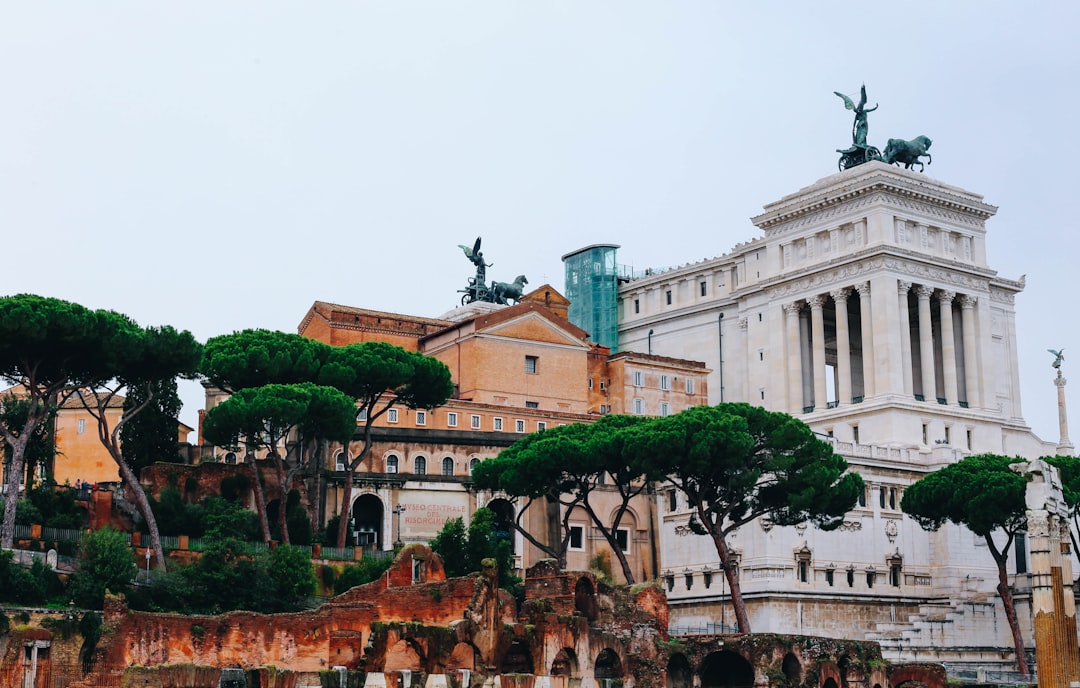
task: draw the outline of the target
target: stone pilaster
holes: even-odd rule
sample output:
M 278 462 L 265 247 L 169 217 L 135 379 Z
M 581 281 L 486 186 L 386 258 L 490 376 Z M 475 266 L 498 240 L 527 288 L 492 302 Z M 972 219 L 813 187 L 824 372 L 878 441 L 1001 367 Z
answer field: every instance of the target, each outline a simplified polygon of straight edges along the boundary
M 791 303 L 783 304 L 782 308 L 785 314 L 786 328 L 788 407 L 791 414 L 799 414 L 803 413 L 802 374 L 801 368 L 800 329 L 799 312 L 801 308 L 801 303 L 797 301 Z
M 861 331 L 864 389 L 864 396 L 868 398 L 875 393 L 874 381 L 875 377 L 875 366 L 873 324 L 871 306 L 871 292 L 869 281 L 856 284 L 855 288 L 860 298 L 860 327 Z
M 825 335 L 823 311 L 825 297 L 821 295 L 816 295 L 806 300 L 810 306 L 811 318 L 813 357 L 812 363 L 814 390 L 814 404 L 816 410 L 824 410 L 827 406 L 827 399 L 825 357 Z
M 838 382 L 837 397 L 840 405 L 847 405 L 851 403 L 852 399 L 851 364 L 847 301 L 850 288 L 835 289 L 830 293 L 835 305 L 836 338 L 837 344 L 837 364 Z
M 978 354 L 976 348 L 975 313 L 976 297 L 964 294 L 960 296 L 961 312 L 961 322 L 963 333 L 964 387 L 966 400 L 969 406 L 973 408 L 982 406 L 979 390 L 979 369 Z
M 944 396 L 948 405 L 956 405 L 958 398 L 956 357 L 952 302 L 956 295 L 955 292 L 943 290 L 937 291 L 940 313 L 943 369 Z
M 899 280 L 898 285 L 899 309 L 902 367 L 903 383 L 903 392 L 910 396 L 913 392 L 911 337 L 910 321 L 908 305 L 908 294 L 911 288 L 911 282 Z
M 934 401 L 936 397 L 936 387 L 930 300 L 934 289 L 924 285 L 920 285 L 915 288 L 918 299 L 918 311 L 920 343 L 920 354 L 922 389 L 922 393 L 926 401 Z

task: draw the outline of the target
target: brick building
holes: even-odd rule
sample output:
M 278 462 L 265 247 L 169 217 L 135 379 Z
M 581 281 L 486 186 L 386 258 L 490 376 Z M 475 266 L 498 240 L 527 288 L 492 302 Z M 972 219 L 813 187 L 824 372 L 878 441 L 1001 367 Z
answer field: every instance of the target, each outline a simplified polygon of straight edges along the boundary
M 333 345 L 372 341 L 389 342 L 439 359 L 449 367 L 456 390 L 448 403 L 436 409 L 394 409 L 375 423 L 373 452 L 356 473 L 351 506 L 351 531 L 357 543 L 381 550 L 390 549 L 395 541 L 424 542 L 434 537 L 448 519 L 459 516 L 467 520 L 478 507 L 489 506 L 504 520 L 518 517 L 522 505 L 501 495 L 474 490 L 469 476 L 478 462 L 496 455 L 525 434 L 571 423 L 590 422 L 605 413 L 633 412 L 652 415 L 671 413 L 708 402 L 707 368 L 700 363 L 673 358 L 630 353 L 613 354 L 567 319 L 568 300 L 547 284 L 525 296 L 516 306 L 472 303 L 437 318 L 389 313 L 316 301 L 298 325 L 299 334 Z M 656 518 L 652 501 L 641 497 L 621 523 L 619 541 L 639 579 L 656 577 Z M 320 484 L 323 522 L 346 509 L 342 502 L 347 452 L 359 451 L 359 440 L 332 452 Z M 583 511 L 571 515 L 571 545 L 567 565 L 582 570 L 608 546 L 592 527 Z M 523 525 L 542 542 L 554 538 L 546 511 L 540 505 L 522 516 Z M 513 539 L 517 567 L 527 568 L 545 555 L 519 535 Z M 224 397 L 220 392 L 208 389 L 207 409 Z M 613 512 L 618 498 L 612 490 L 609 504 L 602 503 L 600 511 Z M 232 463 L 237 459 L 221 449 L 203 448 Z

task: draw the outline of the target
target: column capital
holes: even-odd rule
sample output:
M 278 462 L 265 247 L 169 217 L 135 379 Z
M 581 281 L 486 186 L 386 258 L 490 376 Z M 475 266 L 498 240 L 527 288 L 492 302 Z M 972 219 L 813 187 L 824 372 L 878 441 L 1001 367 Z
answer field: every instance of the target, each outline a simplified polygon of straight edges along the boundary
M 936 291 L 938 300 L 943 303 L 950 303 L 954 300 L 956 296 L 956 292 L 954 291 L 940 289 Z
M 919 285 L 915 286 L 915 291 L 919 299 L 924 299 L 929 300 L 935 291 L 934 288 L 924 285 Z
M 974 308 L 978 300 L 975 296 L 968 294 L 961 294 L 959 297 L 960 304 L 962 308 L 966 310 Z
M 869 298 L 870 294 L 870 285 L 869 281 L 865 281 L 858 284 L 854 285 L 854 288 L 862 299 Z
M 906 295 L 910 290 L 913 284 L 909 281 L 899 280 L 897 284 L 899 294 Z
M 800 299 L 789 303 L 782 304 L 782 309 L 787 316 L 796 315 L 802 310 L 803 303 Z
M 850 293 L 851 289 L 850 287 L 844 287 L 836 289 L 830 291 L 830 295 L 834 302 L 840 303 L 846 301 Z
M 820 294 L 807 298 L 806 300 L 811 309 L 816 310 L 823 308 L 825 301 L 825 296 Z

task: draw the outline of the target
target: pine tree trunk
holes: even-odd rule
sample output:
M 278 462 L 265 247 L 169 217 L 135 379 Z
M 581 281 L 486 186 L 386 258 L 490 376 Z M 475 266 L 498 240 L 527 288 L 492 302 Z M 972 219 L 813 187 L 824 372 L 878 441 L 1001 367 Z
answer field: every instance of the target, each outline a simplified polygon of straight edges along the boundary
M 752 633 L 745 605 L 741 593 L 741 589 L 735 568 L 729 565 L 730 559 L 730 552 L 722 533 L 717 529 L 716 524 L 706 517 L 702 508 L 698 506 L 698 515 L 701 522 L 708 531 L 712 538 L 727 580 L 731 596 L 731 601 L 739 633 Z
M 147 524 L 151 540 L 151 544 L 159 567 L 163 573 L 167 570 L 164 554 L 158 527 L 146 494 L 130 466 L 121 458 L 117 447 L 108 446 L 109 451 L 120 470 L 121 475 L 125 483 L 135 496 L 135 500 L 143 517 Z
M 998 569 L 998 581 L 997 590 L 1000 596 L 1012 634 L 1018 671 L 1024 676 L 1030 675 L 1026 659 L 1024 644 L 1011 593 L 1008 584 L 1008 577 L 1004 560 L 997 561 Z
M 264 543 L 269 544 L 271 540 L 266 508 L 265 495 L 263 489 L 260 473 L 254 453 L 248 453 L 253 474 L 253 487 L 256 504 L 256 508 L 259 520 Z
M 26 447 L 30 434 L 24 430 L 13 443 L 9 442 L 12 452 L 6 489 L 2 529 L 0 536 L 0 547 L 7 549 L 12 549 L 14 541 L 14 524 L 21 477 L 24 466 L 24 459 Z
M 336 546 L 340 549 L 345 547 L 347 527 L 351 510 L 351 502 L 353 471 L 350 469 L 347 473 L 343 494 L 339 520 Z M 397 537 L 400 538 L 400 532 Z
M 287 528 L 287 515 L 288 487 L 282 458 L 277 456 L 275 451 L 273 457 L 281 495 L 278 512 L 278 522 L 281 534 L 281 542 L 286 545 L 291 544 Z

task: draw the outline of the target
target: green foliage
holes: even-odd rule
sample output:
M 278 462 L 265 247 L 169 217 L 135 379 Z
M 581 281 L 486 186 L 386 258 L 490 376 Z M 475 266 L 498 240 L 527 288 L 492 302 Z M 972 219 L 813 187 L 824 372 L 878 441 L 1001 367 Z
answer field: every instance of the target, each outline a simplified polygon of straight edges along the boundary
M 11 626 L 9 617 L 0 610 L 0 636 L 6 635 L 9 631 Z
M 0 601 L 22 604 L 39 604 L 45 601 L 46 591 L 44 582 L 30 571 L 13 562 L 14 554 L 11 550 L 0 550 Z
M 242 540 L 257 540 L 260 536 L 260 530 L 257 515 L 240 504 L 222 497 L 209 497 L 202 501 L 202 525 L 204 537 L 212 539 L 234 538 Z
M 148 497 L 153 512 L 157 521 L 160 534 L 169 536 L 182 535 L 187 535 L 195 537 L 202 535 L 204 531 L 203 521 L 205 506 L 196 504 L 185 504 L 179 490 L 171 484 L 162 489 L 158 500 Z
M 264 560 L 265 574 L 259 578 L 260 595 L 266 606 L 271 607 L 271 611 L 289 611 L 299 608 L 306 597 L 314 593 L 316 586 L 314 571 L 308 554 L 303 550 L 296 547 L 283 545 L 274 548 Z
M 467 550 L 467 539 L 464 521 L 460 516 L 447 520 L 442 528 L 433 540 L 429 543 L 432 550 L 442 557 L 445 572 L 448 577 L 454 577 L 461 576 L 478 569 L 469 568 L 470 562 Z
M 239 500 L 243 496 L 250 486 L 250 481 L 246 475 L 239 473 L 222 479 L 219 486 L 221 497 L 227 500 L 235 502 Z
M 924 529 L 936 530 L 947 521 L 966 527 L 978 536 L 985 538 L 998 529 L 1004 530 L 1008 537 L 1025 527 L 1025 478 L 1010 469 L 1008 465 L 1024 460 L 989 454 L 970 456 L 925 476 L 905 489 L 901 504 L 902 510 L 917 521 Z
M 99 613 L 90 611 L 84 614 L 81 618 L 78 626 L 80 634 L 84 638 L 85 646 L 92 650 L 96 645 L 101 636 L 102 626 L 102 618 Z
M 289 384 L 313 381 L 332 347 L 297 334 L 257 329 L 249 329 L 212 338 L 206 342 L 199 371 L 214 385 L 229 392 L 271 384 Z
M 49 527 L 72 529 L 78 529 L 84 527 L 85 512 L 75 504 L 75 490 L 70 487 L 53 488 L 49 486 L 38 485 L 26 496 L 40 515 L 40 520 L 34 522 Z
M 474 513 L 467 531 L 461 518 L 449 519 L 430 544 L 432 550 L 439 554 L 442 559 L 447 576 L 451 577 L 462 576 L 472 572 L 482 571 L 482 561 L 489 558 L 495 560 L 501 584 L 506 585 L 512 584 L 514 579 L 511 575 L 512 557 L 512 546 L 509 540 L 508 533 L 497 530 L 495 525 L 496 515 L 491 509 L 479 508 Z
M 376 580 L 386 572 L 392 563 L 392 558 L 388 557 L 377 559 L 370 557 L 365 557 L 354 565 L 346 566 L 334 582 L 334 594 L 341 594 L 358 585 L 363 585 Z
M 147 405 L 121 428 L 122 459 L 137 473 L 143 468 L 158 462 L 179 462 L 178 445 L 178 417 L 182 407 L 175 376 L 162 379 L 138 380 L 131 381 L 124 403 L 124 411 L 129 414 L 142 405 Z
M 92 608 L 101 608 L 106 590 L 120 592 L 126 589 L 137 573 L 137 568 L 127 541 L 127 535 L 111 529 L 107 528 L 91 533 L 82 542 L 82 561 L 79 569 L 72 577 L 68 589 L 69 596 L 80 606 Z
M 24 474 L 31 476 L 36 474 L 38 467 L 49 469 L 55 450 L 55 444 L 51 435 L 51 421 L 55 416 L 55 408 L 48 408 L 46 418 L 33 430 L 24 452 Z M 30 399 L 9 394 L 0 399 L 0 427 L 19 429 L 24 427 L 28 419 L 30 408 Z M 3 456 L 6 463 L 12 460 L 12 447 L 5 442 Z

